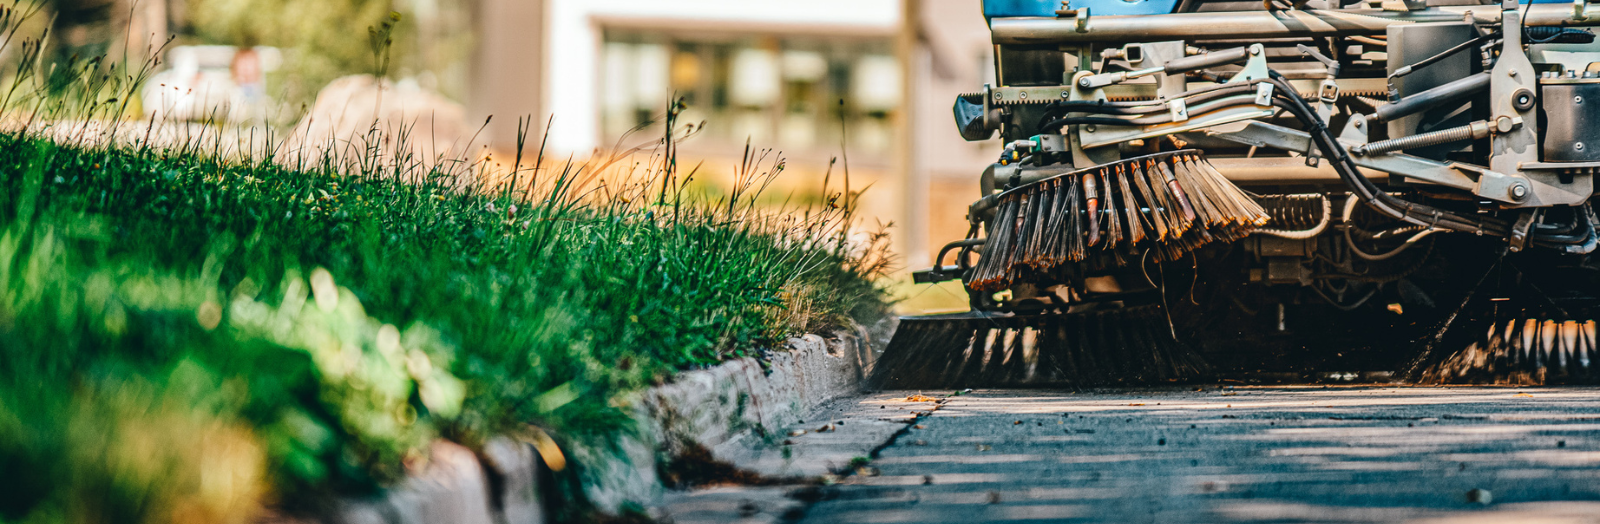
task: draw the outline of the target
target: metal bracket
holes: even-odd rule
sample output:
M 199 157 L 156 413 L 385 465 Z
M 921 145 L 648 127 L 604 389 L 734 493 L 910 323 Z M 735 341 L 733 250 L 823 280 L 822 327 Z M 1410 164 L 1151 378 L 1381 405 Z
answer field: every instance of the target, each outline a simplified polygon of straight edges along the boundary
M 1337 102 L 1340 94 L 1340 87 L 1334 79 L 1328 78 L 1323 81 L 1320 86 L 1318 96 L 1323 103 L 1331 104 Z
M 1380 5 L 1384 11 L 1399 12 L 1406 12 L 1423 10 L 1427 8 L 1426 0 L 1383 0 Z
M 1464 172 L 1477 174 L 1477 185 L 1473 189 L 1475 194 L 1503 202 L 1507 202 L 1515 204 L 1526 201 L 1531 191 L 1529 181 L 1523 177 L 1514 175 L 1509 175 L 1476 165 L 1453 162 L 1448 167 Z
M 1521 214 L 1513 225 L 1507 239 L 1509 244 L 1509 248 L 1511 252 L 1520 252 L 1525 248 L 1528 235 L 1532 228 L 1540 212 L 1539 210 L 1531 210 Z
M 1257 85 L 1255 100 L 1255 104 L 1259 106 L 1268 107 L 1272 107 L 1272 97 L 1274 84 L 1268 83 L 1262 83 Z
M 1537 207 L 1582 203 L 1590 194 L 1572 195 L 1568 188 L 1547 184 L 1527 172 L 1518 172 L 1521 163 L 1538 161 L 1539 147 L 1537 134 L 1531 125 L 1511 126 L 1510 131 L 1493 134 L 1490 138 L 1488 170 L 1497 173 L 1515 173 L 1519 176 L 1491 177 L 1481 178 L 1475 192 L 1479 196 L 1508 202 L 1514 207 Z M 1536 100 L 1530 100 L 1537 89 L 1537 72 L 1523 48 L 1523 24 L 1521 6 L 1514 0 L 1502 2 L 1502 32 L 1501 55 L 1490 72 L 1489 110 L 1494 127 L 1498 130 L 1501 120 L 1514 124 L 1516 117 L 1530 123 L 1536 119 Z
M 1571 16 L 1571 20 L 1583 22 L 1587 20 L 1590 16 L 1590 4 L 1588 4 L 1586 0 L 1574 0 L 1573 5 L 1573 11 Z
M 1370 125 L 1366 118 L 1366 115 L 1357 113 L 1351 116 L 1347 122 L 1338 139 L 1342 142 L 1351 145 L 1367 144 L 1369 141 L 1367 130 Z
M 1185 100 L 1181 98 L 1177 98 L 1168 102 L 1168 107 L 1173 122 L 1181 122 L 1189 119 L 1189 114 L 1187 109 Z
M 1243 68 L 1224 83 L 1244 83 L 1249 81 L 1269 78 L 1267 59 L 1263 44 L 1256 43 L 1251 45 L 1248 49 L 1248 58 Z
M 1084 136 L 1093 132 L 1094 126 L 1073 125 L 1063 132 L 1067 137 L 1067 145 L 1071 152 L 1073 165 L 1086 166 L 1102 164 L 1120 159 L 1120 154 L 1115 148 L 1097 149 L 1084 145 Z M 1075 73 L 1069 84 L 1063 87 L 1071 90 L 1066 92 L 1066 98 L 1071 101 L 1092 100 L 1107 100 L 1104 89 L 1086 89 L 1078 87 L 1080 81 L 1093 75 L 1090 71 L 1082 70 Z
M 1044 134 L 1042 135 L 1037 135 L 1032 139 L 1037 145 L 1039 151 L 1053 153 L 1070 152 L 1063 135 L 1059 134 Z
M 1058 17 L 1071 17 L 1075 19 L 1074 27 L 1077 33 L 1087 33 L 1090 14 L 1090 10 L 1088 7 L 1076 8 L 1071 8 L 1069 3 L 1064 3 L 1062 9 L 1058 9 L 1055 13 Z
M 995 122 L 991 121 L 991 113 L 993 108 L 992 104 L 995 100 L 993 88 L 990 84 L 986 83 L 983 86 L 983 105 L 982 109 L 983 111 L 984 127 L 988 129 L 999 129 L 999 122 Z

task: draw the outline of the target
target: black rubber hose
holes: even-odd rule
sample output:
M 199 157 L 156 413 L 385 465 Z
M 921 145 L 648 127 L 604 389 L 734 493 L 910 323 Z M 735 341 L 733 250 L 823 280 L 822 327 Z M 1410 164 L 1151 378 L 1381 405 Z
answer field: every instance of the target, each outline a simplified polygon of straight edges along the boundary
M 1473 220 L 1421 204 L 1407 201 L 1390 196 L 1360 174 L 1358 168 L 1343 149 L 1331 136 L 1318 118 L 1302 103 L 1292 100 L 1275 100 L 1275 104 L 1286 109 L 1309 127 L 1314 141 L 1353 192 L 1371 207 L 1388 216 L 1414 224 L 1433 227 L 1441 227 L 1455 231 L 1504 236 L 1507 229 L 1502 222 L 1487 219 Z
M 1588 219 L 1585 218 L 1580 221 L 1583 222 L 1582 227 L 1577 227 L 1581 232 L 1581 234 L 1575 235 L 1562 235 L 1536 236 L 1530 241 L 1533 245 L 1541 247 L 1561 247 L 1586 243 L 1593 239 L 1595 234 L 1594 225 L 1589 223 Z
M 1128 119 L 1100 117 L 1065 117 L 1051 120 L 1040 125 L 1039 133 L 1051 132 L 1065 125 L 1076 125 L 1087 124 L 1132 126 L 1141 125 L 1153 125 L 1173 122 L 1170 114 L 1159 115 Z M 1201 113 L 1239 105 L 1250 105 L 1254 103 L 1254 98 L 1240 98 L 1242 99 L 1216 101 L 1190 106 L 1189 111 L 1195 113 Z
M 1270 70 L 1271 80 L 1276 86 L 1274 104 L 1287 110 L 1303 123 L 1314 141 L 1350 189 L 1367 204 L 1385 215 L 1411 223 L 1477 234 L 1489 234 L 1502 237 L 1508 234 L 1509 228 L 1503 221 L 1486 217 L 1476 219 L 1462 216 L 1425 205 L 1393 197 L 1380 190 L 1375 184 L 1361 175 L 1358 167 L 1345 149 L 1333 137 L 1322 121 L 1280 74 Z
M 1060 115 L 1070 113 L 1086 113 L 1106 115 L 1137 115 L 1157 113 L 1167 111 L 1164 100 L 1118 102 L 1100 101 L 1055 101 L 1039 118 L 1038 132 L 1048 132 L 1067 124 L 1091 123 L 1105 125 L 1128 125 L 1123 123 L 1099 121 L 1065 122 L 1054 122 Z M 1192 90 L 1166 97 L 1166 99 L 1183 98 L 1189 99 L 1191 104 L 1200 103 L 1249 91 L 1254 88 L 1254 82 L 1242 84 L 1218 85 Z
M 1595 39 L 1595 35 L 1587 30 L 1573 28 L 1535 26 L 1531 27 L 1524 27 L 1524 34 L 1527 42 L 1536 44 L 1553 43 L 1584 44 L 1592 43 Z
M 1140 125 L 1133 123 L 1133 119 L 1126 119 L 1111 117 L 1065 117 L 1052 120 L 1041 125 L 1037 133 L 1048 133 L 1067 125 L 1082 125 L 1086 124 L 1127 126 L 1132 125 Z

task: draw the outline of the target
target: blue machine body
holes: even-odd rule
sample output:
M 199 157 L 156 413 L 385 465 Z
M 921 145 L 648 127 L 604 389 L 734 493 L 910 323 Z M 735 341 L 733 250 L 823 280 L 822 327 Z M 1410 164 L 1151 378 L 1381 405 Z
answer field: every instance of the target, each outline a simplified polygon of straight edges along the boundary
M 1072 0 L 1070 5 L 1074 8 L 1088 7 L 1093 16 L 1147 15 L 1172 13 L 1178 5 L 1178 0 Z M 1061 5 L 1060 0 L 983 0 L 985 19 L 1015 17 L 1055 17 L 1055 12 Z M 1519 0 L 1521 4 L 1536 3 L 1570 3 L 1570 0 Z
M 1091 15 L 1100 16 L 1167 14 L 1173 12 L 1179 0 L 1072 0 L 1071 4 L 1073 8 L 1089 7 Z M 1056 17 L 1055 12 L 1061 5 L 1060 0 L 983 0 L 985 19 L 1013 17 Z

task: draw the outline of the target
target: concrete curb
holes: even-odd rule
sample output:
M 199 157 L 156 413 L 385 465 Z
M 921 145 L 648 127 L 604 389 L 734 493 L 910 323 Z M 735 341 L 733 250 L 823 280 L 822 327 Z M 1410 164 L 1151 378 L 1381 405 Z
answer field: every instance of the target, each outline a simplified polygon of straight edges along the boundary
M 342 524 L 413 524 L 436 523 L 481 524 L 542 524 L 548 520 L 546 509 L 537 496 L 540 459 L 530 444 L 498 437 L 485 445 L 483 462 L 469 449 L 447 441 L 437 441 L 431 446 L 429 463 L 422 471 L 404 480 L 375 499 L 342 501 L 324 521 Z
M 741 358 L 707 369 L 681 373 L 671 382 L 640 393 L 633 403 L 639 436 L 622 441 L 623 457 L 581 447 L 571 450 L 576 462 L 584 465 L 583 477 L 587 496 L 601 510 L 614 513 L 628 504 L 646 506 L 660 503 L 665 490 L 656 472 L 658 465 L 697 447 L 710 451 L 711 457 L 744 468 L 745 448 L 783 440 L 781 430 L 800 422 L 809 411 L 834 398 L 857 393 L 876 353 L 862 335 L 837 333 L 829 339 L 813 334 L 789 339 L 785 351 L 774 352 L 766 362 L 756 358 Z M 786 472 L 769 468 L 753 472 L 768 475 L 782 475 Z
M 615 514 L 628 507 L 641 508 L 659 504 L 666 492 L 657 473 L 658 465 L 695 448 L 709 450 L 713 458 L 743 468 L 747 463 L 763 475 L 814 475 L 824 471 L 813 467 L 795 468 L 790 460 L 773 461 L 770 454 L 752 453 L 753 448 L 776 449 L 771 440 L 783 440 L 782 429 L 797 424 L 809 412 L 838 397 L 856 394 L 876 354 L 864 329 L 858 334 L 836 333 L 831 339 L 812 334 L 789 339 L 784 350 L 772 353 L 768 359 L 742 358 L 703 370 L 680 373 L 674 381 L 636 394 L 631 401 L 638 432 L 621 440 L 621 457 L 598 444 L 574 443 L 566 451 L 570 464 L 577 467 L 587 497 L 600 511 Z M 540 497 L 540 478 L 547 473 L 538 452 L 526 443 L 501 436 L 485 444 L 480 456 L 463 446 L 442 440 L 432 444 L 429 465 L 375 499 L 341 501 L 322 521 L 343 524 L 541 524 L 550 520 L 549 509 Z

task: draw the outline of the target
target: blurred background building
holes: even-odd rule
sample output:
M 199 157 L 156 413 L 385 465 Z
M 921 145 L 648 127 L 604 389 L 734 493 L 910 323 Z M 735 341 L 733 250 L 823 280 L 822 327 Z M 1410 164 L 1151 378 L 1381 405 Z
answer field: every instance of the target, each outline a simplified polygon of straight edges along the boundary
M 778 201 L 801 203 L 821 197 L 824 175 L 839 189 L 847 164 L 852 189 L 868 188 L 861 201 L 865 225 L 887 224 L 906 269 L 927 266 L 938 247 L 965 234 L 964 207 L 978 196 L 976 178 L 1000 148 L 994 143 L 964 143 L 953 128 L 950 108 L 956 95 L 992 81 L 991 51 L 979 0 L 674 0 L 51 0 L 66 46 L 134 54 L 158 47 L 170 36 L 153 90 L 145 96 L 145 112 L 189 108 L 182 118 L 204 118 L 198 108 L 223 102 L 235 107 L 220 116 L 279 124 L 344 118 L 310 112 L 347 110 L 351 82 L 334 80 L 357 73 L 387 77 L 403 92 L 426 92 L 428 105 L 455 104 L 455 108 L 416 107 L 388 112 L 430 118 L 429 127 L 459 129 L 472 136 L 435 138 L 449 144 L 479 143 L 502 159 L 515 151 L 519 117 L 532 119 L 534 141 L 549 122 L 547 155 L 582 158 L 639 145 L 661 135 L 659 119 L 674 96 L 689 104 L 681 122 L 705 122 L 703 131 L 680 147 L 680 159 L 701 164 L 699 177 L 708 192 L 727 186 L 746 146 L 780 151 L 787 162 L 784 174 L 768 195 Z M 369 36 L 394 10 L 404 15 L 392 31 L 391 62 L 385 65 Z M 96 29 L 130 27 L 125 43 L 92 35 L 122 33 Z M 461 115 L 459 125 L 439 125 L 437 114 Z M 317 97 L 331 85 L 344 86 L 339 98 Z
M 705 131 L 682 147 L 685 158 L 706 159 L 711 172 L 727 177 L 746 145 L 781 150 L 788 160 L 787 188 L 803 196 L 822 179 L 832 158 L 848 158 L 852 185 L 869 188 L 862 203 L 870 218 L 893 223 L 897 247 L 908 267 L 931 264 L 931 250 L 965 234 L 964 208 L 977 194 L 975 179 L 998 149 L 994 144 L 963 142 L 955 133 L 950 113 L 954 96 L 992 81 L 991 47 L 978 0 L 816 0 L 809 2 L 717 0 L 652 1 L 648 0 L 482 0 L 471 106 L 474 114 L 538 114 L 552 120 L 550 142 L 553 149 L 580 153 L 619 146 L 618 139 L 634 130 L 641 138 L 660 135 L 648 125 L 659 118 L 669 97 L 681 95 L 689 105 L 684 120 L 706 122 Z M 509 121 L 490 127 L 490 140 L 499 148 L 510 148 L 516 125 Z

